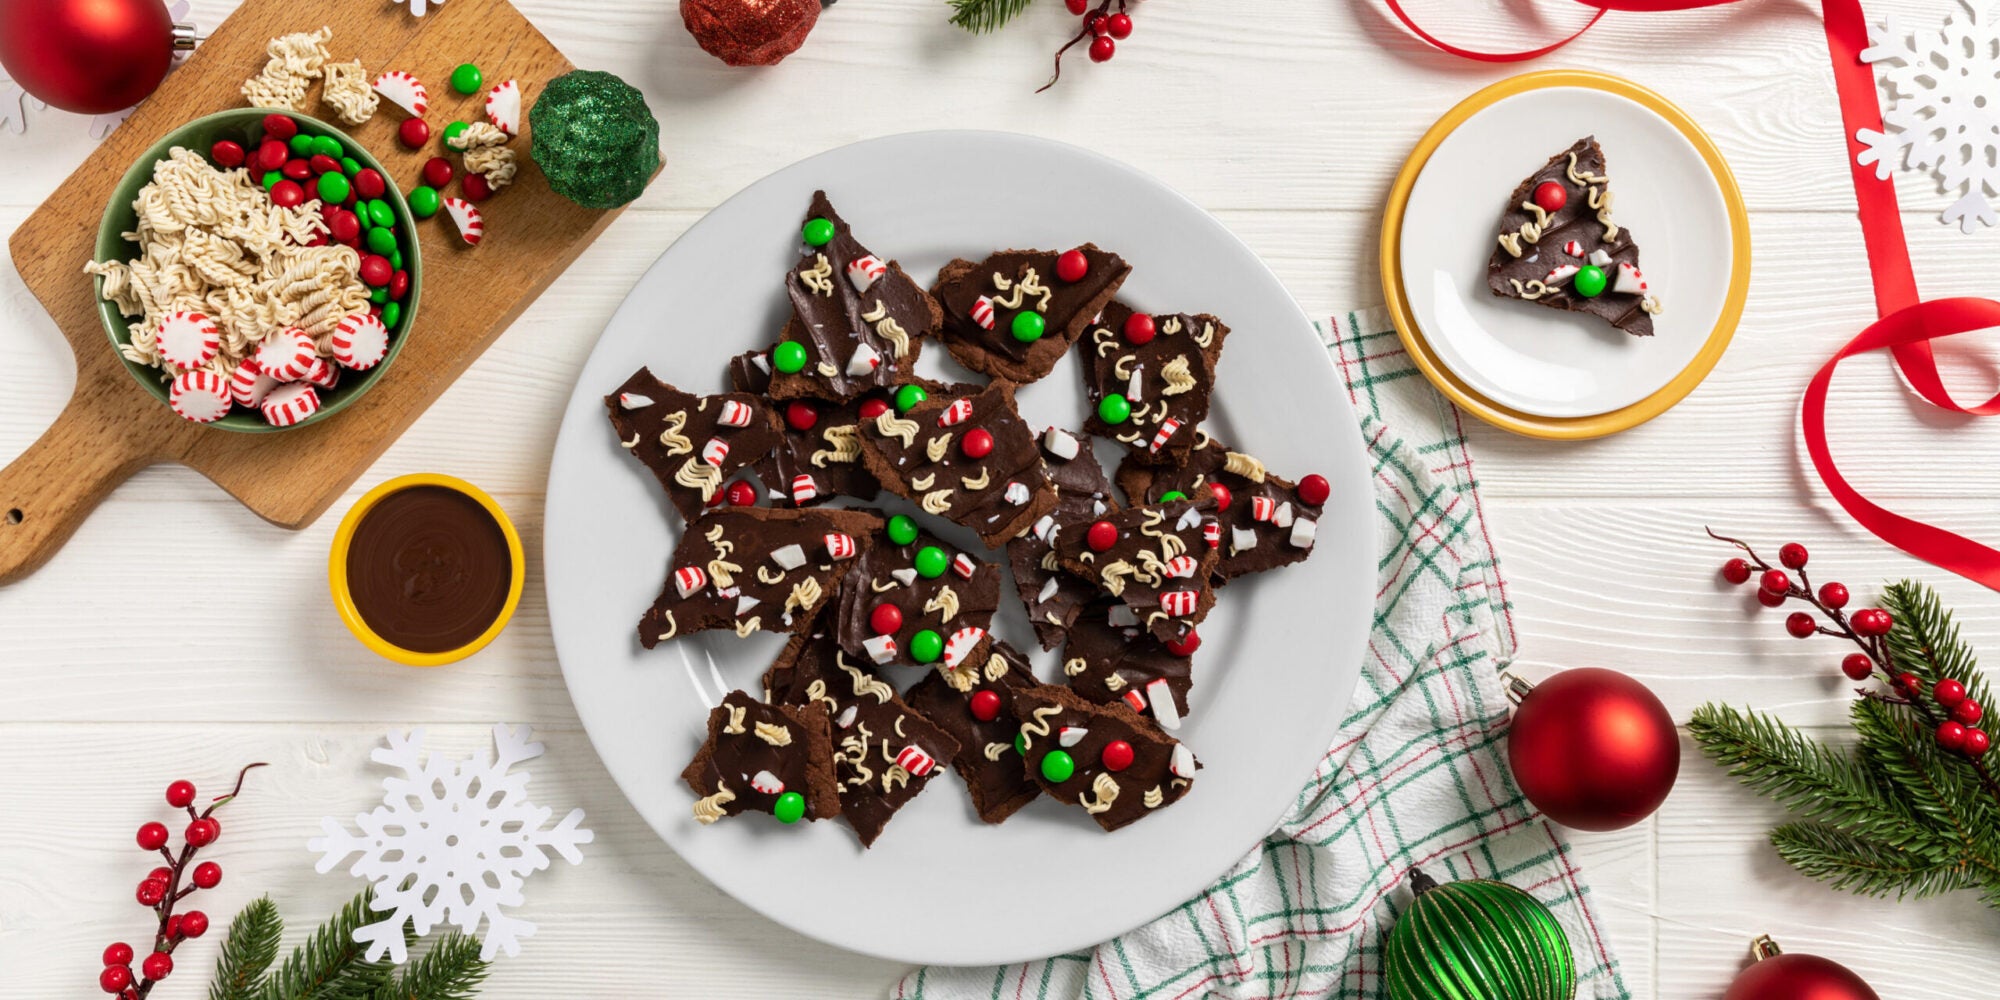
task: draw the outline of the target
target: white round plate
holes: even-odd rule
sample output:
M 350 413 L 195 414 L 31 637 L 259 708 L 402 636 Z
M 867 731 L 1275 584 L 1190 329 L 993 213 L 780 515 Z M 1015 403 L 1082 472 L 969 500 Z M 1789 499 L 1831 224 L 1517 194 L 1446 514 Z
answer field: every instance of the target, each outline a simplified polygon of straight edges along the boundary
M 965 965 L 1016 961 L 1087 947 L 1151 920 L 1198 893 L 1251 850 L 1287 810 L 1332 741 L 1358 675 L 1373 606 L 1375 531 L 1370 475 L 1356 421 L 1310 321 L 1257 257 L 1215 220 L 1147 174 L 1071 146 L 1010 134 L 942 131 L 875 139 L 817 155 L 752 184 L 688 230 L 643 276 L 609 324 L 582 371 L 556 443 L 548 486 L 543 558 L 553 636 L 575 707 L 608 770 L 645 820 L 693 866 L 734 897 L 796 931 L 857 951 L 909 962 Z M 1120 297 L 1146 310 L 1212 312 L 1232 325 L 1209 429 L 1292 479 L 1317 470 L 1333 484 L 1313 557 L 1302 564 L 1228 586 L 1204 626 L 1189 719 L 1179 733 L 1205 765 L 1188 796 L 1167 811 L 1106 835 L 1077 807 L 1040 799 L 997 827 L 980 823 L 959 778 L 945 775 L 901 811 L 869 851 L 840 820 L 787 827 L 753 814 L 702 827 L 690 815 L 694 796 L 677 775 L 702 742 L 707 711 L 732 687 L 756 692 L 782 636 L 701 633 L 647 652 L 637 644 L 636 623 L 660 589 L 680 527 L 655 480 L 617 445 L 601 400 L 642 364 L 689 391 L 722 391 L 730 356 L 774 341 L 784 318 L 783 273 L 796 258 L 802 216 L 814 189 L 822 187 L 865 245 L 927 282 L 948 259 L 1013 247 L 1065 247 L 1093 240 L 1124 255 L 1135 268 Z M 1084 400 L 1074 357 L 1018 396 L 1030 424 L 1081 425 Z M 1061 677 L 1028 628 L 1008 579 L 996 632 L 1034 657 L 1041 677 Z M 932 344 L 917 371 L 945 372 L 949 357 Z M 971 534 L 930 518 L 946 537 L 973 545 Z
M 1558 86 L 1531 90 L 1499 100 L 1463 121 L 1430 155 L 1411 190 L 1401 229 L 1401 276 L 1414 320 L 1442 363 L 1469 387 L 1501 406 L 1543 417 L 1584 417 L 1618 410 L 1646 399 L 1680 375 L 1702 351 L 1724 310 L 1731 286 L 1734 246 L 1729 210 L 1709 164 L 1672 122 L 1628 97 L 1584 86 Z M 1615 202 L 1613 220 L 1634 232 L 1647 281 L 1665 305 L 1652 337 L 1634 337 L 1594 317 L 1496 296 L 1486 288 L 1487 267 L 1505 200 L 1516 185 L 1578 139 L 1593 133 L 1603 149 Z

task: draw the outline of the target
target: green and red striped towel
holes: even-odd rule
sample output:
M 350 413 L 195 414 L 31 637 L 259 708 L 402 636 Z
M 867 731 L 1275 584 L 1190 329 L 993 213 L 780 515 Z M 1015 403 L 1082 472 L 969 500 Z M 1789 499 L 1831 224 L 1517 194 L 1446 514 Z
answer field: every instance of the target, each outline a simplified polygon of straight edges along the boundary
M 1441 880 L 1490 876 L 1524 888 L 1553 909 L 1569 935 L 1586 1000 L 1630 1000 L 1567 843 L 1541 820 L 1516 787 L 1501 751 L 1509 714 L 1499 673 L 1515 653 L 1516 637 L 1457 410 L 1435 392 L 1412 365 L 1384 313 L 1342 313 L 1319 329 L 1356 409 L 1372 460 L 1382 545 L 1376 618 L 1362 675 L 1340 733 L 1289 815 L 1261 845 L 1205 893 L 1133 932 L 1085 951 L 1004 967 L 917 969 L 894 987 L 897 1000 L 1000 1000 L 1086 997 L 1101 1000 L 1221 998 L 1374 998 L 1383 995 L 1381 947 L 1387 931 L 1410 898 L 1405 875 L 1415 865 Z

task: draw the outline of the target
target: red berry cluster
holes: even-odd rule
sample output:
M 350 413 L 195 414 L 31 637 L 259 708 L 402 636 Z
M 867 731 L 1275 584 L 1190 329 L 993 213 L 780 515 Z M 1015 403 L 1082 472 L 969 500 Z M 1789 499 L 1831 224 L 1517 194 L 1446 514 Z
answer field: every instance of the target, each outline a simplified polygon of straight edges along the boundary
M 231 792 L 214 800 L 206 809 L 197 812 L 193 806 L 198 792 L 191 782 L 177 779 L 167 786 L 164 796 L 168 805 L 185 811 L 190 819 L 182 834 L 184 847 L 177 854 L 168 848 L 171 834 L 166 824 L 155 821 L 141 824 L 134 839 L 141 850 L 160 853 L 167 863 L 152 869 L 136 888 L 137 903 L 154 911 L 158 921 L 152 949 L 142 959 L 137 980 L 131 967 L 136 951 L 127 943 L 115 942 L 104 950 L 99 986 L 105 992 L 126 1000 L 145 998 L 154 984 L 173 973 L 172 951 L 183 941 L 202 937 L 209 928 L 209 917 L 199 909 L 175 913 L 176 904 L 195 891 L 214 888 L 222 881 L 222 868 L 213 861 L 194 863 L 195 853 L 217 841 L 222 827 L 212 813 L 239 793 L 248 770 L 265 765 L 258 763 L 243 767 Z
M 1810 553 L 1797 542 L 1784 544 L 1778 552 L 1782 569 L 1765 563 L 1746 543 L 1710 533 L 1712 537 L 1739 546 L 1747 556 L 1728 559 L 1721 567 L 1722 578 L 1732 584 L 1742 585 L 1757 576 L 1759 603 L 1774 608 L 1796 599 L 1810 603 L 1828 619 L 1824 625 L 1809 612 L 1796 610 L 1785 618 L 1787 633 L 1801 639 L 1820 634 L 1849 638 L 1862 650 L 1844 656 L 1840 669 L 1850 680 L 1865 681 L 1879 673 L 1897 697 L 1917 710 L 1934 726 L 1938 747 L 1976 761 L 1990 749 L 1990 734 L 1974 726 L 1983 718 L 1983 706 L 1968 695 L 1963 681 L 1944 677 L 1926 689 L 1925 681 L 1910 672 L 1894 670 L 1885 639 L 1896 623 L 1888 611 L 1873 607 L 1856 610 L 1850 615 L 1843 611 L 1852 596 L 1845 585 L 1831 581 L 1814 590 L 1805 572 Z M 1796 582 L 1786 571 L 1798 574 Z
M 1039 90 L 1046 90 L 1059 80 L 1062 56 L 1073 46 L 1088 38 L 1088 57 L 1094 62 L 1103 63 L 1113 58 L 1117 50 L 1117 42 L 1129 37 L 1133 30 L 1133 20 L 1127 12 L 1128 0 L 1096 0 L 1094 7 L 1091 0 L 1064 0 L 1069 12 L 1083 19 L 1080 31 L 1058 50 L 1055 59 L 1055 70 L 1050 81 Z

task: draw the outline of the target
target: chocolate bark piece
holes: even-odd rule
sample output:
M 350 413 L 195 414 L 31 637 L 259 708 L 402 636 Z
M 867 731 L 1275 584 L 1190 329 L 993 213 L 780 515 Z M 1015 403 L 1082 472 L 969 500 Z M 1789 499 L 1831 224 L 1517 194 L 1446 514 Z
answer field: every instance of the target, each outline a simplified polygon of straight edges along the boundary
M 999 824 L 1040 794 L 1040 785 L 1026 773 L 1014 741 L 1020 725 L 1013 708 L 1016 693 L 1039 686 L 1025 657 L 1006 643 L 996 640 L 978 672 L 930 673 L 908 691 L 907 702 L 958 741 L 959 749 L 951 764 L 969 790 L 976 813 L 986 823 Z M 973 713 L 973 699 L 982 697 L 981 692 L 989 692 L 998 701 L 993 718 L 982 720 Z
M 868 501 L 879 495 L 880 485 L 861 462 L 858 444 L 860 409 L 872 396 L 860 396 L 844 402 L 806 397 L 776 403 L 772 408 L 779 416 L 781 435 L 776 448 L 754 466 L 774 506 L 815 506 L 842 495 Z M 768 395 L 771 376 L 767 351 L 751 351 L 733 358 L 730 363 L 731 384 L 737 391 Z M 791 422 L 788 411 L 795 405 L 811 408 L 813 423 L 802 429 Z
M 1209 537 L 1219 538 L 1212 493 L 1204 487 L 1187 499 L 1116 510 L 1058 533 L 1054 546 L 1060 567 L 1089 581 L 1132 610 L 1141 626 L 1163 642 L 1183 642 L 1212 606 L 1214 599 L 1211 575 L 1221 553 Z M 1109 547 L 1092 545 L 1093 535 L 1108 535 Z
M 987 645 L 992 618 L 1000 600 L 1001 566 L 977 558 L 915 526 L 915 520 L 899 514 L 877 532 L 866 555 L 860 558 L 841 589 L 834 627 L 841 647 L 876 667 L 901 666 L 949 670 L 984 661 L 977 656 Z M 876 608 L 893 607 L 900 626 L 891 633 L 877 633 Z M 917 646 L 935 642 L 940 652 L 927 661 L 916 658 Z M 898 528 L 914 532 L 913 540 L 898 545 L 894 536 Z
M 1156 503 L 1164 494 L 1175 491 L 1190 494 L 1202 486 L 1220 486 L 1231 494 L 1228 507 L 1218 506 L 1217 518 L 1221 528 L 1222 556 L 1216 567 L 1218 585 L 1233 578 L 1301 562 L 1312 553 L 1323 506 L 1304 502 L 1295 483 L 1269 472 L 1257 458 L 1233 451 L 1204 433 L 1185 464 L 1177 468 L 1153 468 L 1128 457 L 1117 470 L 1118 485 L 1134 503 Z
M 1137 314 L 1126 304 L 1114 301 L 1105 307 L 1099 320 L 1090 325 L 1084 347 L 1083 380 L 1091 412 L 1084 428 L 1090 433 L 1118 440 L 1143 462 L 1166 465 L 1180 464 L 1195 444 L 1199 424 L 1206 418 L 1215 384 L 1215 374 L 1230 327 L 1208 314 Z M 1130 416 L 1114 424 L 1104 419 L 1104 401 L 1112 395 L 1122 401 Z
M 920 354 L 923 339 L 936 333 L 943 319 L 938 303 L 895 262 L 874 255 L 853 236 L 847 223 L 835 212 L 823 191 L 816 191 L 805 219 L 808 230 L 820 219 L 832 224 L 832 238 L 821 246 L 804 245 L 800 261 L 785 276 L 793 314 L 779 342 L 801 344 L 806 350 L 806 367 L 795 373 L 774 372 L 770 389 L 776 398 L 810 396 L 846 400 L 868 390 L 895 384 L 911 371 Z
M 1058 494 L 1054 508 L 1022 534 L 1007 543 L 1007 553 L 1020 597 L 1043 649 L 1055 648 L 1081 608 L 1099 594 L 1094 585 L 1059 569 L 1050 543 L 1066 526 L 1089 522 L 1099 515 L 1119 506 L 1087 439 L 1059 428 L 1048 428 L 1039 440 L 1044 463 Z
M 688 525 L 674 553 L 662 591 L 639 625 L 640 642 L 647 648 L 680 635 L 716 628 L 732 628 L 742 637 L 761 629 L 797 633 L 808 627 L 821 607 L 829 605 L 843 578 L 865 552 L 882 525 L 880 518 L 859 510 L 790 510 L 729 506 Z
M 798 707 L 760 703 L 741 690 L 729 692 L 709 716 L 706 740 L 681 776 L 698 797 L 692 814 L 703 826 L 745 812 L 773 813 L 781 796 L 791 792 L 803 796 L 804 820 L 824 819 L 841 813 L 828 717 L 820 704 Z
M 1088 243 L 1076 249 L 1083 255 L 1088 270 L 1075 282 L 1064 281 L 1058 274 L 1058 251 L 1002 250 L 978 262 L 958 258 L 943 267 L 931 290 L 946 314 L 941 339 L 954 358 L 971 370 L 1023 385 L 1046 376 L 1120 287 L 1131 269 L 1120 256 Z M 1032 314 L 1037 320 L 1022 320 L 1023 325 L 1038 325 L 1041 333 L 1025 342 L 1015 335 L 1016 316 Z
M 780 420 L 768 402 L 758 396 L 742 392 L 705 396 L 689 393 L 659 380 L 646 368 L 641 368 L 604 401 L 621 445 L 653 473 L 683 517 L 692 523 L 731 476 L 772 452 L 780 440 Z
M 823 621 L 821 626 L 793 637 L 764 677 L 767 699 L 783 705 L 818 705 L 832 721 L 832 738 L 841 817 L 854 829 L 865 848 L 871 846 L 895 814 L 948 766 L 960 747 L 957 739 L 906 704 L 882 678 L 848 659 Z
M 1097 705 L 1065 687 L 1046 685 L 1016 693 L 1014 705 L 1022 721 L 1020 736 L 1026 769 L 1052 799 L 1079 805 L 1106 831 L 1115 831 L 1181 799 L 1188 791 L 1199 765 L 1192 751 L 1122 703 Z M 1104 754 L 1114 741 L 1130 747 L 1132 760 L 1116 771 Z M 1063 753 L 1071 763 L 1069 776 L 1054 781 L 1061 769 L 1045 762 L 1054 753 Z
M 1653 316 L 1661 311 L 1660 299 L 1651 293 L 1639 265 L 1640 252 L 1632 234 L 1612 220 L 1612 200 L 1603 151 L 1593 136 L 1586 136 L 1555 156 L 1513 190 L 1498 227 L 1497 246 L 1488 264 L 1488 287 L 1494 295 L 1531 301 L 1548 307 L 1591 314 L 1635 336 L 1653 335 Z M 1601 292 L 1587 296 L 1578 289 L 1577 274 L 1584 267 L 1599 267 L 1605 279 Z M 1561 190 L 1560 204 L 1551 211 L 1547 206 L 1558 199 L 1536 196 L 1544 184 L 1551 184 L 1548 194 Z
M 1180 654 L 1142 628 L 1131 609 L 1121 604 L 1099 604 L 1084 610 L 1068 632 L 1062 655 L 1063 670 L 1071 689 L 1096 704 L 1122 703 L 1142 712 L 1150 712 L 1161 729 L 1175 732 L 1189 713 L 1189 694 L 1192 687 L 1192 649 Z
M 989 548 L 997 548 L 1023 531 L 1054 506 L 1057 498 L 1033 434 L 1016 409 L 1013 384 L 997 381 L 977 391 L 961 386 L 941 387 L 902 414 L 892 410 L 862 424 L 861 443 L 865 465 L 888 491 L 916 502 L 925 511 L 975 530 Z

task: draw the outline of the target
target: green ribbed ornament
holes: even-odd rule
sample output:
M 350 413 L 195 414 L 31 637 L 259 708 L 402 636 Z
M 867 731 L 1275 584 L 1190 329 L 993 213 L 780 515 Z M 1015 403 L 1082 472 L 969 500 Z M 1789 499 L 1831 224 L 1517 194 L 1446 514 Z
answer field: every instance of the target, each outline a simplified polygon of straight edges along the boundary
M 1440 884 L 1414 868 L 1409 876 L 1415 898 L 1390 931 L 1385 947 L 1387 994 L 1391 1000 L 1574 1000 L 1576 981 L 1574 960 L 1567 937 L 1551 912 L 1526 892 L 1496 880 L 1467 880 Z

